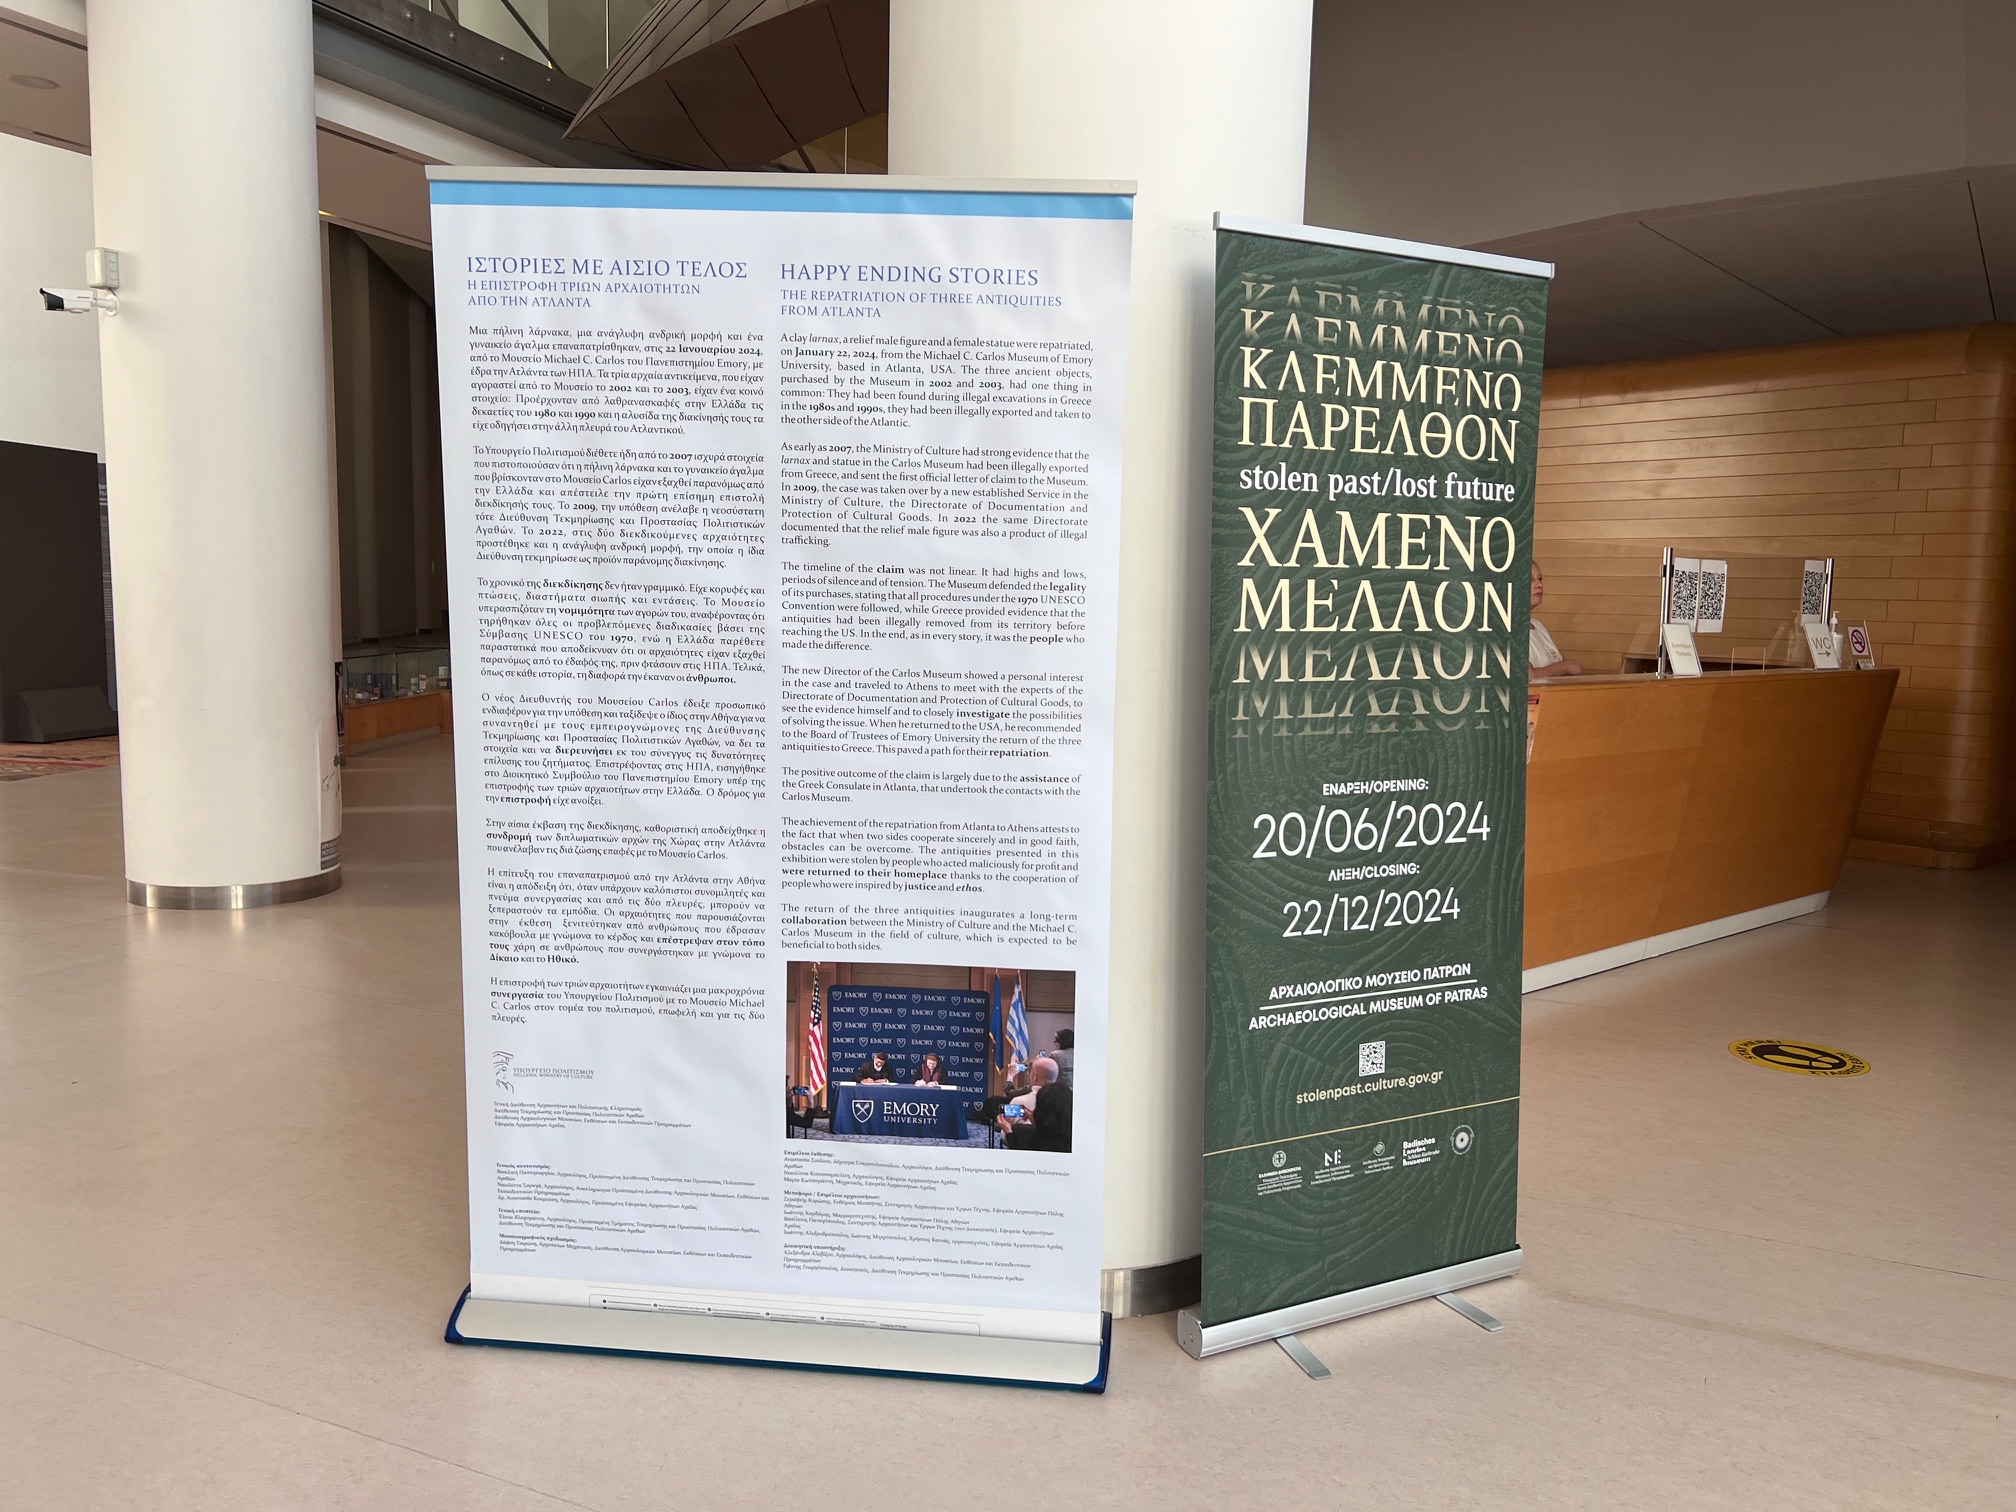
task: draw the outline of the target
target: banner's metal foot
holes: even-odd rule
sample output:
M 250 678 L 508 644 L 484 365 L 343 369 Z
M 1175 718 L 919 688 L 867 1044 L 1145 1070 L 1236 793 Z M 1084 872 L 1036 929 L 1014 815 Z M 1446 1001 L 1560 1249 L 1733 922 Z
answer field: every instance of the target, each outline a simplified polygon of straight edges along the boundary
M 1486 1331 L 1495 1333 L 1503 1330 L 1504 1325 L 1502 1321 L 1480 1309 L 1455 1293 L 1445 1292 L 1436 1294 L 1436 1299 Z
M 1206 1325 L 1196 1306 L 1177 1312 L 1177 1343 L 1193 1357 L 1199 1359 L 1393 1307 L 1455 1292 L 1520 1273 L 1524 1252 L 1516 1247 L 1500 1253 L 1217 1324 Z
M 1305 1373 L 1312 1380 L 1325 1380 L 1331 1377 L 1332 1371 L 1293 1333 L 1276 1336 L 1276 1342 Z

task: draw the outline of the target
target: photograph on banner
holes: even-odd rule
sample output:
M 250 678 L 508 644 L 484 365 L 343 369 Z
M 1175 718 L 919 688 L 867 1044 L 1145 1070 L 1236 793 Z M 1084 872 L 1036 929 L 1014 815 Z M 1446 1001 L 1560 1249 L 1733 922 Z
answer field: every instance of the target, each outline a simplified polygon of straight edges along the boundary
M 789 962 L 785 1052 L 787 1137 L 855 1143 L 956 1146 L 988 1151 L 1070 1152 L 1074 1101 L 1077 981 L 1075 972 L 864 962 Z
M 432 177 L 451 611 L 469 650 L 457 668 L 460 827 L 473 1300 L 596 1307 L 611 1288 L 674 1311 L 732 1294 L 763 1299 L 740 1311 L 796 1326 L 835 1316 L 1098 1346 L 1104 1078 L 1078 1077 L 1066 1143 L 1024 1151 L 1003 1125 L 1011 1069 L 992 1052 L 993 982 L 1064 983 L 1073 1038 L 1098 1065 L 1104 1038 L 1122 417 L 1132 202 L 1124 186 L 956 186 L 880 179 L 437 169 Z M 803 1049 L 815 961 L 828 1054 L 816 1080 Z M 858 1084 L 877 1052 L 910 1083 L 899 1101 Z M 943 1028 L 937 1044 L 892 1032 L 917 1014 Z M 927 1054 L 939 1056 L 940 1089 L 917 1084 Z M 835 1082 L 856 1082 L 834 1126 Z
M 1206 909 L 1206 1057 L 1202 1329 L 1474 1261 L 1515 1256 L 1525 770 L 1537 724 L 1528 689 L 1534 476 L 1547 286 L 1534 265 L 1303 228 L 1240 228 L 1221 216 L 1218 251 Z M 1699 562 L 1679 585 L 1698 604 Z

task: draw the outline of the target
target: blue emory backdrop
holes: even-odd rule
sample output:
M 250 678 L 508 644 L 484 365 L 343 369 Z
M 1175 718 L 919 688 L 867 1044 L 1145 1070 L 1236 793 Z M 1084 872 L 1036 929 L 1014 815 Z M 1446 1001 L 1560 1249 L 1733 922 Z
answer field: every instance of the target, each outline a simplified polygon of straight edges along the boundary
M 830 1081 L 851 1080 L 857 1067 L 876 1049 L 892 1056 L 894 1080 L 911 1081 L 924 1054 L 936 1051 L 944 1064 L 944 1084 L 973 1091 L 976 1105 L 987 1093 L 987 1022 L 992 1000 L 989 994 L 977 991 L 834 985 L 827 998 Z

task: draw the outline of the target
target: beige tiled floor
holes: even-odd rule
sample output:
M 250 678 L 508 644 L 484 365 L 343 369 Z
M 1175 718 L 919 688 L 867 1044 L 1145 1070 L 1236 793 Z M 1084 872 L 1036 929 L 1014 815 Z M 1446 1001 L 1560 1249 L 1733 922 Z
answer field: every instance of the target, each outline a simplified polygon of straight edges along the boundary
M 1428 1302 L 1308 1335 L 1338 1377 L 1313 1385 L 1272 1345 L 1196 1364 L 1175 1348 L 1168 1318 L 1122 1323 L 1105 1398 L 761 1370 L 446 1347 L 439 1331 L 466 1267 L 450 776 L 445 741 L 364 756 L 350 771 L 346 888 L 326 900 L 239 916 L 146 914 L 121 902 L 116 769 L 0 785 L 0 1508 L 35 1509 L 423 1509 L 1001 1506 L 1450 1508 L 2009 1508 L 2016 1496 L 2016 869 L 1960 876 L 1854 865 L 1826 913 L 1528 998 L 1522 1228 L 1527 1273 L 1475 1293 L 1509 1325 L 1492 1337 Z M 1766 1033 L 1809 1037 L 1866 1055 L 1872 1074 L 1835 1082 L 1756 1069 L 1727 1054 L 1729 1040 Z

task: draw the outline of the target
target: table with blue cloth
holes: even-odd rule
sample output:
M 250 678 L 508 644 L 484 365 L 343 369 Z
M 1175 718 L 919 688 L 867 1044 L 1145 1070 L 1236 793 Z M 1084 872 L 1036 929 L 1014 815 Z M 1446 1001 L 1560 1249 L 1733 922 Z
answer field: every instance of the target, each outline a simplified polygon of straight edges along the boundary
M 977 1096 L 971 1091 L 944 1087 L 846 1083 L 833 1084 L 832 1127 L 833 1134 L 962 1140 L 966 1137 L 966 1104 Z

